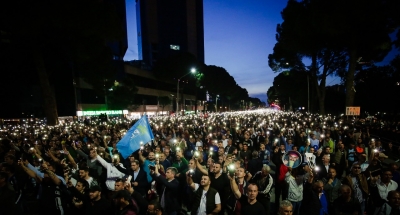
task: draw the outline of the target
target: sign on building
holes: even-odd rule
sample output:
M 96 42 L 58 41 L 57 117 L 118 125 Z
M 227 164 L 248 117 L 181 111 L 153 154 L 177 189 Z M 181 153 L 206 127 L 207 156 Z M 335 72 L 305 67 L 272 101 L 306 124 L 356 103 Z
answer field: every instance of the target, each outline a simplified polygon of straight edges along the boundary
M 346 115 L 349 116 L 359 116 L 360 114 L 360 107 L 346 107 Z

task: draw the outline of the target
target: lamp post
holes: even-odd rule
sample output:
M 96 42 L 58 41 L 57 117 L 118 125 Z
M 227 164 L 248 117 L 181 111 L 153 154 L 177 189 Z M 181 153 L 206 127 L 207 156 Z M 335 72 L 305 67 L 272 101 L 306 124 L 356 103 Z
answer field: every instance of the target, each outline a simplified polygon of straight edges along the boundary
M 218 107 L 217 103 L 218 101 L 219 95 L 216 95 L 216 112 L 218 112 Z
M 196 69 L 194 68 L 192 68 L 190 72 L 184 75 L 177 80 L 177 90 L 176 105 L 176 114 L 178 117 L 179 113 L 179 85 L 180 79 L 181 79 L 186 76 L 192 73 L 194 73 L 192 74 L 196 73 Z

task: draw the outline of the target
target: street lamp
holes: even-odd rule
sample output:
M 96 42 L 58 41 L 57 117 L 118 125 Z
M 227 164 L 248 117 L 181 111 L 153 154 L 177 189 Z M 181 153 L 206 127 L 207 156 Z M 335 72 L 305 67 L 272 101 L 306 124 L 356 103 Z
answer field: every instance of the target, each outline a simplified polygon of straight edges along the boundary
M 219 96 L 220 95 L 216 95 L 216 112 L 218 112 L 218 107 L 217 103 Z
M 177 90 L 176 105 L 176 114 L 179 115 L 179 85 L 180 79 L 181 79 L 186 76 L 192 73 L 192 74 L 196 73 L 196 69 L 194 68 L 192 68 L 190 72 L 184 75 L 177 80 Z

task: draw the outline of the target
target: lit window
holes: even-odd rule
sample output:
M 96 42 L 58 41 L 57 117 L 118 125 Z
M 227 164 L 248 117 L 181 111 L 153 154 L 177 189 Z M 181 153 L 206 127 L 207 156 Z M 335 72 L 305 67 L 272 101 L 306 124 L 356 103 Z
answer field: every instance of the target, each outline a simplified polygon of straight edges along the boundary
M 170 45 L 170 49 L 175 50 L 180 50 L 180 46 L 178 45 Z

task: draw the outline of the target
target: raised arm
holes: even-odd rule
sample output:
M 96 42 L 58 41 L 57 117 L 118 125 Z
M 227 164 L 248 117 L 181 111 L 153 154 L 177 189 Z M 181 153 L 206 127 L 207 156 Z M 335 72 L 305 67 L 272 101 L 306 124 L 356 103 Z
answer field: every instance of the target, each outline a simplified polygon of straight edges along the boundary
M 195 183 L 194 183 L 192 178 L 189 173 L 189 170 L 186 174 L 186 180 L 189 187 L 193 190 L 195 190 Z
M 230 181 L 231 189 L 234 194 L 236 199 L 240 199 L 242 195 L 239 189 L 234 177 L 232 177 L 228 176 L 228 177 Z
M 22 161 L 18 161 L 18 165 L 23 169 L 23 171 L 27 173 L 29 177 L 34 178 L 37 182 L 41 182 L 42 178 L 37 175 L 36 172 L 27 167 L 29 165 L 31 165 L 27 162 L 29 161 L 24 162 Z
M 208 175 L 208 171 L 198 162 L 197 158 L 193 159 L 195 160 L 196 167 L 202 174 L 207 175 Z
M 139 159 L 142 165 L 143 164 L 144 164 L 146 158 L 143 156 L 142 150 L 139 150 L 138 155 L 139 153 Z

